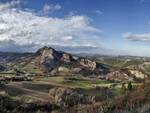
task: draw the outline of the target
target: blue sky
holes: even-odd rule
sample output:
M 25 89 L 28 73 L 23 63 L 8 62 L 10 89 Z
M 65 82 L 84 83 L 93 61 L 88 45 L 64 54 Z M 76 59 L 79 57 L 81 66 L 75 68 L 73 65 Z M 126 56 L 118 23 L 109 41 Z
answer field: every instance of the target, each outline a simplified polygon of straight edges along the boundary
M 79 53 L 83 52 L 88 53 L 106 54 L 125 55 L 129 55 L 150 56 L 150 13 L 149 15 L 150 7 L 150 0 L 0 0 L 0 44 L 1 42 L 0 51 L 17 51 L 19 52 L 34 51 L 40 47 L 45 46 L 43 45 L 51 46 L 57 49 L 66 51 Z

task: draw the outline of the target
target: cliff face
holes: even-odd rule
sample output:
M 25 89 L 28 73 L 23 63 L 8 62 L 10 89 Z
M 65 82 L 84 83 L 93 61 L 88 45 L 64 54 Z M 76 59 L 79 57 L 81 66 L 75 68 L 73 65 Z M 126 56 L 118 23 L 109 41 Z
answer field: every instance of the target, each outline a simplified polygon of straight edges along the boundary
M 36 72 L 34 73 L 42 74 L 44 73 L 52 75 L 70 75 L 77 74 L 94 75 L 100 75 L 109 72 L 109 68 L 108 68 L 103 64 L 99 64 L 96 62 L 86 58 L 82 57 L 75 56 L 68 53 L 63 52 L 59 51 L 57 51 L 54 49 L 50 47 L 44 47 L 40 49 L 39 49 L 36 53 L 27 58 L 21 59 L 19 64 L 15 64 L 20 66 L 18 66 L 18 68 L 21 67 L 23 68 L 18 69 L 24 71 L 31 73 Z
M 86 67 L 92 70 L 96 69 L 96 66 L 98 64 L 94 61 L 92 61 L 88 59 L 82 59 L 78 62 L 83 66 Z

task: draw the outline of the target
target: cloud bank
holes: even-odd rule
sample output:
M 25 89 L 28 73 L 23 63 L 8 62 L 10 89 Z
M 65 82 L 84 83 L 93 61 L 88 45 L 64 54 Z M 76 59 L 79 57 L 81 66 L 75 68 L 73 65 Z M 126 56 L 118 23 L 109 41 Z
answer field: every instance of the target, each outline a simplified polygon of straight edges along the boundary
M 101 34 L 101 30 L 94 27 L 90 25 L 90 20 L 88 17 L 81 15 L 74 15 L 60 18 L 56 17 L 40 16 L 32 11 L 23 10 L 23 9 L 19 7 L 20 1 L 13 1 L 5 3 L 0 3 L 0 50 L 5 50 L 18 51 L 18 47 L 20 51 L 33 51 L 38 48 L 47 45 L 45 46 L 57 45 L 67 47 L 71 46 L 77 47 L 81 46 L 82 47 L 95 47 L 96 45 L 94 41 L 94 37 L 99 37 L 99 34 Z M 47 4 L 43 6 L 43 11 L 46 13 L 61 9 L 61 7 L 59 4 L 53 5 L 47 5 Z M 92 35 L 95 34 L 94 36 Z
M 150 41 L 150 33 L 136 34 L 130 33 L 132 32 L 126 32 L 128 33 L 124 33 L 123 36 L 123 37 L 128 39 L 132 41 Z

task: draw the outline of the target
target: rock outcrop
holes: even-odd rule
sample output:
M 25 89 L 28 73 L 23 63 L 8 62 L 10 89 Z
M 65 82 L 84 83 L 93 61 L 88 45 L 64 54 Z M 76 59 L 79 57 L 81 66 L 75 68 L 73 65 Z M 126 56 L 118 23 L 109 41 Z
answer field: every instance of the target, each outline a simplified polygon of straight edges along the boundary
M 55 102 L 58 106 L 65 107 L 72 106 L 76 105 L 87 104 L 95 102 L 95 96 L 88 96 L 81 94 L 76 91 L 75 91 L 72 89 L 67 88 L 63 88 L 59 87 L 60 88 L 54 88 L 49 91 L 49 95 L 53 98 L 54 98 Z
M 116 71 L 112 72 L 106 75 L 106 80 L 118 82 L 132 81 L 133 81 L 133 78 L 128 75 L 128 74 L 121 71 Z
M 106 78 L 106 80 L 118 82 L 122 82 L 131 81 L 141 80 L 147 77 L 148 75 L 139 70 L 134 69 L 130 69 L 126 68 L 128 69 L 122 69 L 117 71 L 113 71 L 107 74 L 105 78 Z
M 88 68 L 92 70 L 96 69 L 96 65 L 97 65 L 95 61 L 92 61 L 88 59 L 84 59 L 84 58 L 80 60 L 80 64 L 83 66 Z

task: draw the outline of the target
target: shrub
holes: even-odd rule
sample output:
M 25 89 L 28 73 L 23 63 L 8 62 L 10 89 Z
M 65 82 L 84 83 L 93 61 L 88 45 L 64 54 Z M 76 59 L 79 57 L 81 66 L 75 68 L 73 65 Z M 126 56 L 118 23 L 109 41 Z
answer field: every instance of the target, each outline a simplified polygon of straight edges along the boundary
M 123 83 L 120 90 L 120 94 L 125 94 L 126 92 L 126 88 L 124 83 Z
M 131 81 L 129 81 L 128 84 L 127 88 L 129 92 L 130 91 L 134 88 L 133 87 Z

